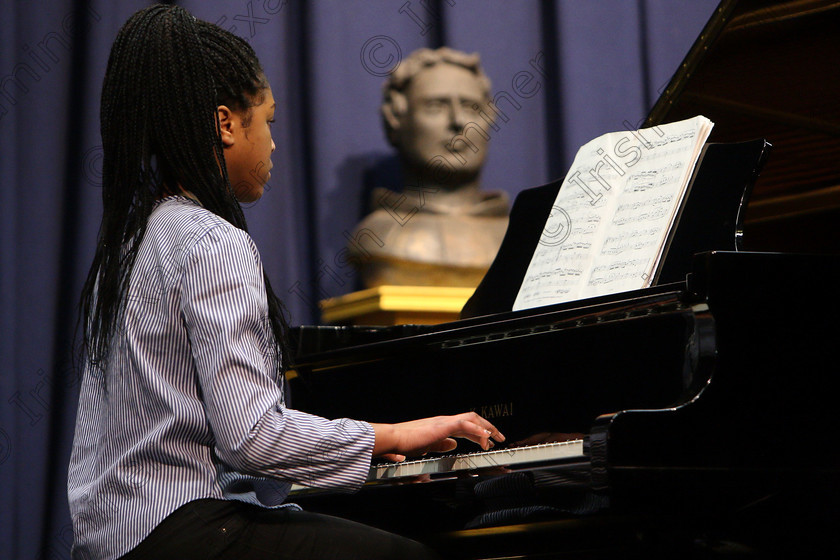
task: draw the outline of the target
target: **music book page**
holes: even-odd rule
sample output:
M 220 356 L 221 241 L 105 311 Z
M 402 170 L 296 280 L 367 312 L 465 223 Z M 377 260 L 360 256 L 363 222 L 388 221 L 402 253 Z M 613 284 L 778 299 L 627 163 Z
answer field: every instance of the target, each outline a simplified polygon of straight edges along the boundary
M 649 287 L 661 258 L 668 235 L 682 203 L 702 148 L 714 124 L 705 117 L 698 117 L 642 130 L 610 133 L 594 139 L 580 148 L 558 194 L 517 296 L 513 309 L 518 310 Z

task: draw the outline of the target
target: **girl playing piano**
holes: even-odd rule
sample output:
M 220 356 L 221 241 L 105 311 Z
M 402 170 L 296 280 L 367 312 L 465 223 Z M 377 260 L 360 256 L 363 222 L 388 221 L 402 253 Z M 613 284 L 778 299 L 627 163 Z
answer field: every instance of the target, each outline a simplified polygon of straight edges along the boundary
M 85 368 L 69 474 L 68 492 L 75 535 L 73 558 L 430 558 L 435 554 L 413 541 L 344 520 L 304 512 L 285 501 L 293 482 L 310 486 L 353 490 L 364 482 L 373 456 L 401 459 L 406 455 L 454 448 L 454 437 L 466 437 L 486 449 L 503 438 L 489 422 L 474 413 L 383 426 L 350 419 L 329 420 L 285 408 L 282 381 L 286 328 L 281 305 L 262 269 L 259 254 L 248 234 L 240 203 L 259 199 L 271 168 L 271 130 L 275 106 L 271 88 L 252 49 L 245 41 L 174 6 L 156 5 L 134 14 L 120 30 L 113 45 L 102 90 L 101 119 L 104 211 L 96 253 L 81 297 Z

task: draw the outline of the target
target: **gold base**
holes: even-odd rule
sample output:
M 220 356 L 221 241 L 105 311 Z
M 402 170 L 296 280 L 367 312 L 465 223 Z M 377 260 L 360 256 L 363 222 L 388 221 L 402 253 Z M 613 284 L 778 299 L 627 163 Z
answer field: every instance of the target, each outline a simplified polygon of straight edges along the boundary
M 422 324 L 437 324 L 457 320 L 464 305 L 476 288 L 468 287 L 395 286 L 384 285 L 320 301 L 323 322 L 330 324 L 373 325 Z

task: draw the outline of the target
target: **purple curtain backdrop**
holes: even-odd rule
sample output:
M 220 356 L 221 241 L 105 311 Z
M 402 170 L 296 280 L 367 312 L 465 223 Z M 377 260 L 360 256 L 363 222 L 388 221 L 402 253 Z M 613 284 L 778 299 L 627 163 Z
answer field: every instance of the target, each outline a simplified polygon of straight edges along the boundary
M 274 167 L 267 194 L 245 212 L 276 292 L 285 299 L 295 325 L 318 322 L 316 300 L 353 290 L 353 274 L 338 256 L 348 235 L 366 209 L 365 193 L 372 187 L 393 182 L 393 154 L 382 133 L 378 112 L 382 80 L 416 47 L 444 45 L 480 53 L 499 105 L 508 118 L 492 131 L 483 187 L 515 193 L 563 175 L 578 146 L 600 134 L 638 125 L 716 7 L 716 0 L 501 1 L 463 0 L 290 1 L 282 0 L 194 0 L 181 2 L 199 18 L 210 20 L 249 40 L 261 57 L 278 102 Z M 3 2 L 0 17 L 0 303 L 0 559 L 68 558 L 72 538 L 65 486 L 78 386 L 78 373 L 69 359 L 79 291 L 92 255 L 100 216 L 101 150 L 98 129 L 99 92 L 111 42 L 121 24 L 147 1 L 16 0 Z

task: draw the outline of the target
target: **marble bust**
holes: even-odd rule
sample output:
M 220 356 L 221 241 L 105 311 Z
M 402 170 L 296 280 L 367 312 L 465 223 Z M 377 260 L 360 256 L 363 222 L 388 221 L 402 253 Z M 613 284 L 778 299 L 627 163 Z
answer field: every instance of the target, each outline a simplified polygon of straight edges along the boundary
M 374 189 L 371 201 L 372 212 L 357 226 L 348 249 L 366 287 L 399 285 L 476 286 L 494 258 L 506 230 L 509 201 L 505 192 L 480 189 L 480 173 L 487 154 L 494 113 L 490 105 L 490 82 L 481 69 L 479 57 L 443 47 L 436 50 L 420 49 L 404 60 L 384 84 L 384 98 L 381 111 L 388 142 L 398 150 L 404 183 L 400 190 Z

